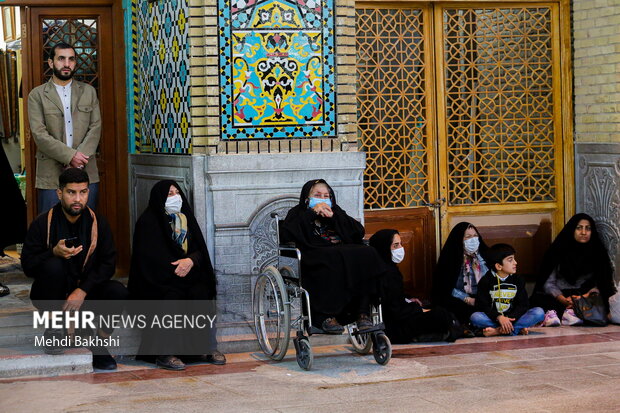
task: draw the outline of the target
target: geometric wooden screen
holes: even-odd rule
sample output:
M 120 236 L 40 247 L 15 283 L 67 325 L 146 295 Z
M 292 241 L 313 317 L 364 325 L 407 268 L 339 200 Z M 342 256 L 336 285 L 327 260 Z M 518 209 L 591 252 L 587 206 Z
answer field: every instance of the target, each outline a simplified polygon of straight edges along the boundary
M 43 57 L 42 61 L 43 73 L 41 83 L 45 82 L 52 76 L 52 70 L 47 63 L 50 51 L 53 46 L 58 43 L 63 42 L 73 46 L 76 53 L 76 70 L 74 75 L 74 79 L 90 84 L 99 92 L 99 72 L 98 51 L 99 47 L 98 30 L 98 23 L 97 19 L 91 18 L 79 18 L 47 19 L 45 18 L 41 20 L 43 48 Z
M 547 7 L 512 8 L 459 9 L 446 7 L 443 12 L 443 61 L 445 81 L 445 122 L 447 145 L 447 193 L 448 205 L 497 204 L 556 201 L 556 159 L 554 105 L 551 8 Z
M 357 85 L 358 135 L 367 160 L 364 176 L 365 209 L 377 209 L 419 206 L 429 202 L 429 165 L 432 147 L 427 130 L 428 106 L 426 77 L 427 61 L 423 31 L 423 11 L 419 9 L 401 8 L 388 8 L 382 5 L 375 8 L 360 6 L 356 9 L 357 17 L 356 35 L 357 51 Z

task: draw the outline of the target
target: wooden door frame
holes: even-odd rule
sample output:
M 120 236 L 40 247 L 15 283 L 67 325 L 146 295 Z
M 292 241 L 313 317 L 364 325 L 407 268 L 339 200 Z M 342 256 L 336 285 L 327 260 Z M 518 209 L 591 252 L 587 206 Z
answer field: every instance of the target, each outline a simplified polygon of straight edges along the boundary
M 117 249 L 117 275 L 128 275 L 130 253 L 129 230 L 128 162 L 125 71 L 124 13 L 121 0 L 90 0 L 86 6 L 82 0 L 60 0 L 51 4 L 49 0 L 5 0 L 2 6 L 13 6 L 20 7 L 21 12 L 21 26 L 23 58 L 23 87 L 24 95 L 38 85 L 38 80 L 33 79 L 33 64 L 40 64 L 40 56 L 35 56 L 31 46 L 29 26 L 30 7 L 74 7 L 78 6 L 99 7 L 110 7 L 111 14 L 112 47 L 124 51 L 113 55 L 112 74 L 114 79 L 115 91 L 113 98 L 114 113 L 112 117 L 114 121 L 113 131 L 116 141 L 114 153 L 116 160 L 116 164 L 114 172 L 116 176 L 116 198 L 119 202 L 119 206 L 116 210 L 116 216 L 109 220 L 111 225 L 116 228 L 115 241 Z M 34 147 L 28 127 L 26 117 L 24 117 L 26 134 L 24 143 L 27 175 L 28 222 L 32 221 L 37 215 L 36 203 L 31 201 L 36 199 L 34 184 L 35 168 Z M 27 99 L 24 99 L 24 113 L 27 113 Z M 107 179 L 115 179 L 113 175 Z

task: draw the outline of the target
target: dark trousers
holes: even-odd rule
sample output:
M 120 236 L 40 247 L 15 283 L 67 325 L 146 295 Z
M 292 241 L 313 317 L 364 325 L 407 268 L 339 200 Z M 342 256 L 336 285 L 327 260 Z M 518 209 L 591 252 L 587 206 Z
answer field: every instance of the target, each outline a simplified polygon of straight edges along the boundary
M 40 311 L 60 311 L 68 295 L 79 286 L 76 280 L 72 279 L 65 269 L 64 260 L 54 256 L 46 261 L 37 273 L 31 289 L 30 296 L 33 305 Z M 127 300 L 129 295 L 128 291 L 122 283 L 114 280 L 107 280 L 93 286 L 87 294 L 82 310 L 92 310 L 98 314 L 121 314 L 123 310 L 123 304 L 120 300 Z M 104 328 L 102 330 L 108 333 L 112 331 Z M 105 300 L 104 304 L 96 302 L 101 300 Z M 116 305 L 114 301 L 120 301 Z

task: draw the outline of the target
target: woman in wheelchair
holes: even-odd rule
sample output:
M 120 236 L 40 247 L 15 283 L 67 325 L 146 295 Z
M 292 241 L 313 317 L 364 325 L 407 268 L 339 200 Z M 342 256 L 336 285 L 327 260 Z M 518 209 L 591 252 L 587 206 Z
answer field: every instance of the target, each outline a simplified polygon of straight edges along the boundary
M 370 330 L 373 326 L 369 316 L 371 300 L 378 296 L 379 280 L 386 268 L 381 259 L 373 248 L 363 245 L 364 227 L 338 206 L 333 189 L 322 179 L 308 181 L 302 188 L 298 205 L 289 211 L 282 225 L 281 239 L 285 242 L 294 242 L 302 254 L 301 267 L 302 285 L 308 292 L 311 298 L 311 313 L 314 326 L 330 334 L 341 334 L 344 330 L 342 325 L 356 321 L 359 331 Z
M 393 229 L 384 229 L 375 233 L 369 240 L 370 246 L 375 248 L 389 269 L 382 279 L 382 286 L 381 299 L 385 332 L 393 343 L 404 344 L 414 341 L 440 341 L 444 340 L 452 342 L 464 335 L 464 329 L 451 313 L 440 307 L 436 307 L 431 310 L 423 308 L 420 301 L 414 298 L 406 298 L 403 285 L 403 277 L 397 265 L 404 259 L 404 249 L 401 243 L 401 238 L 398 231 Z

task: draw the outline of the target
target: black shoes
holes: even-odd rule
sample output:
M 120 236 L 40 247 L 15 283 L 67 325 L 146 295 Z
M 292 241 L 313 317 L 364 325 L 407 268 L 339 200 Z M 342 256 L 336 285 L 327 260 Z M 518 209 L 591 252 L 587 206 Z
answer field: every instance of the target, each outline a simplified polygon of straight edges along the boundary
M 226 364 L 226 358 L 224 354 L 219 351 L 215 350 L 212 354 L 207 354 L 200 357 L 201 361 L 208 363 L 210 363 L 216 365 L 222 365 Z
M 115 360 L 104 347 L 98 347 L 92 350 L 93 352 L 93 359 L 92 364 L 94 369 L 105 370 L 113 370 L 117 369 L 117 364 Z
M 5 285 L 1 283 L 0 284 L 0 297 L 2 297 L 10 294 L 10 288 Z
M 44 343 L 43 349 L 45 353 L 51 355 L 57 355 L 65 353 L 65 348 L 63 342 L 66 336 L 63 329 L 53 329 L 49 328 L 45 330 L 43 337 Z
M 344 327 L 338 323 L 338 322 L 335 317 L 330 317 L 323 321 L 322 325 L 321 327 L 324 332 L 328 334 L 342 334 L 344 331 Z
M 360 315 L 356 323 L 359 331 L 363 331 L 368 330 L 373 328 L 373 324 L 371 320 L 367 314 L 360 314 Z
M 114 370 L 117 368 L 117 364 L 114 358 L 110 354 L 106 347 L 100 346 L 94 346 L 89 348 L 93 355 L 93 359 L 92 364 L 94 369 L 105 370 Z
M 156 366 L 163 369 L 176 371 L 180 371 L 185 370 L 186 366 L 180 359 L 174 356 L 169 355 L 167 356 L 157 356 L 155 362 Z

